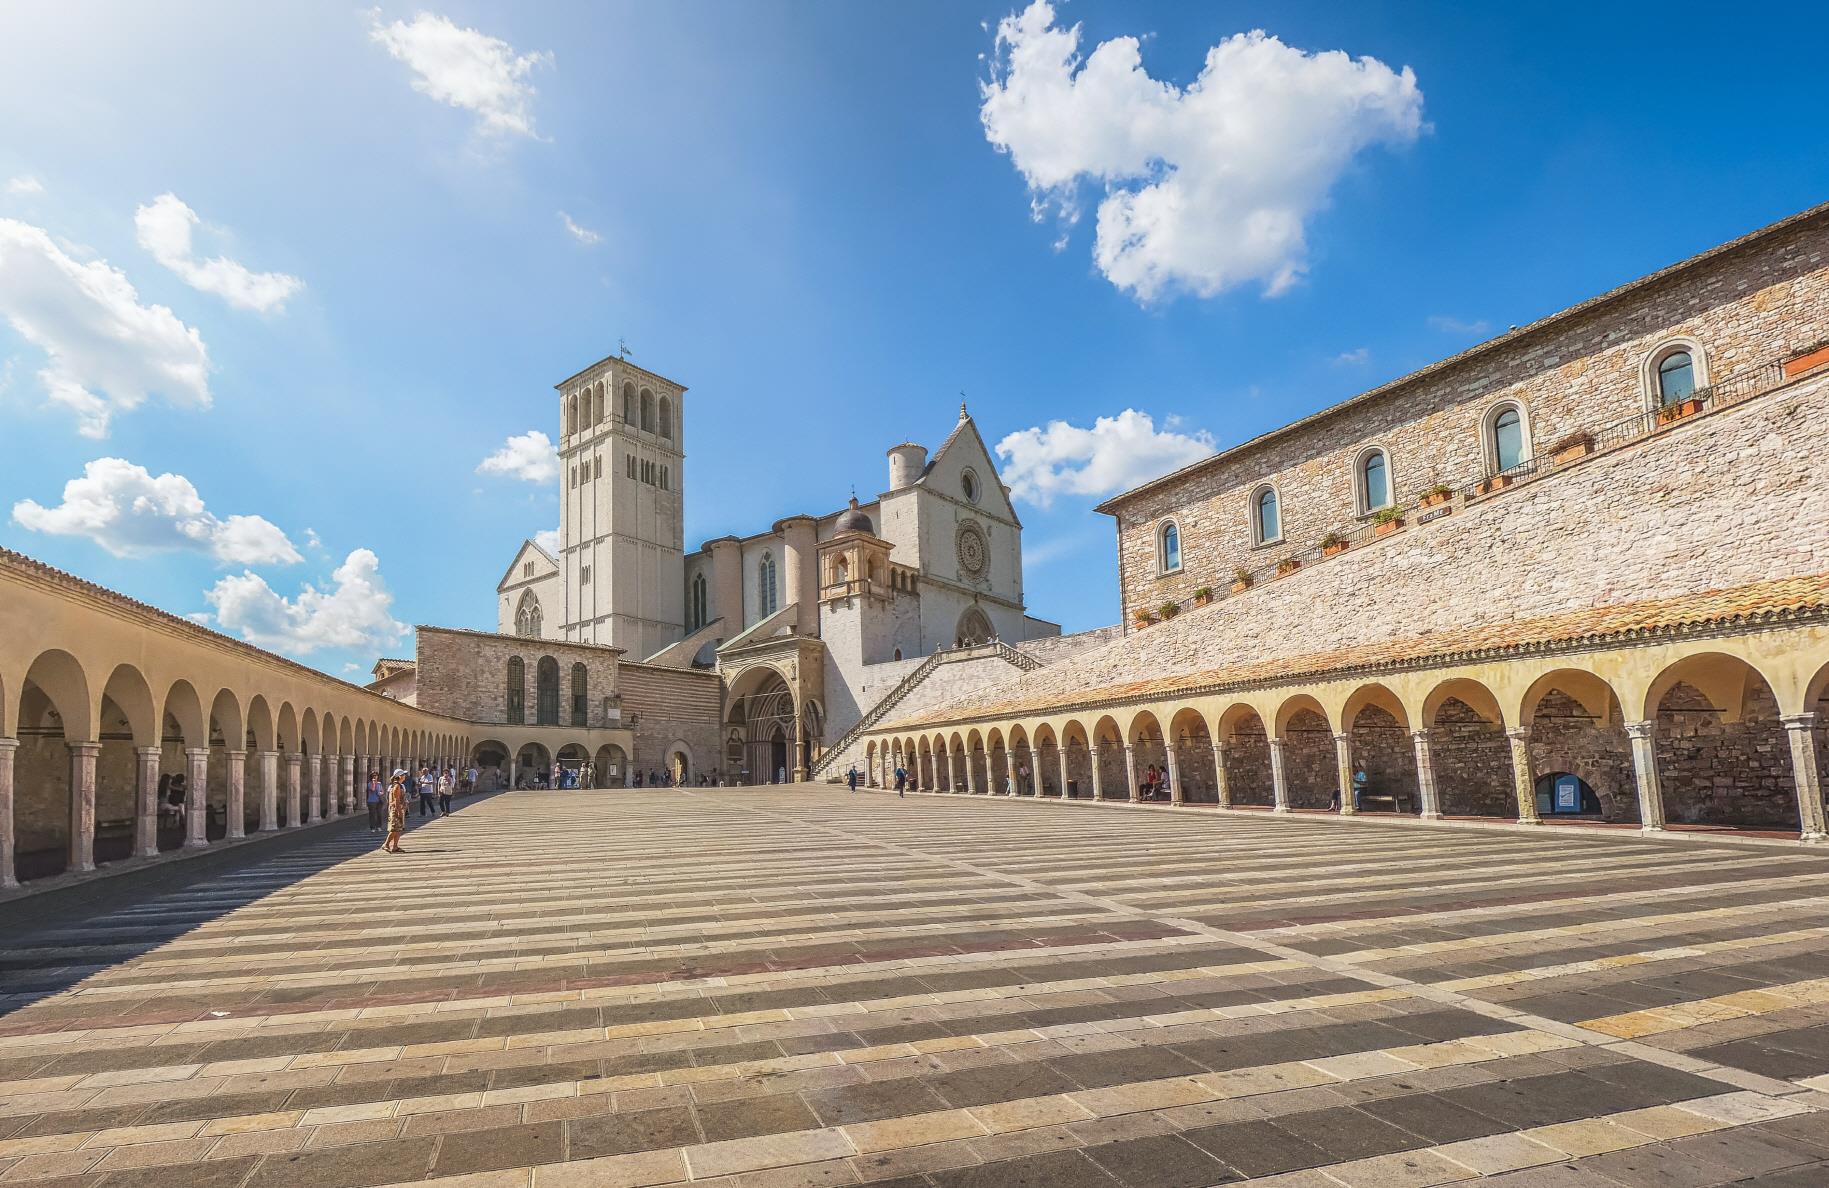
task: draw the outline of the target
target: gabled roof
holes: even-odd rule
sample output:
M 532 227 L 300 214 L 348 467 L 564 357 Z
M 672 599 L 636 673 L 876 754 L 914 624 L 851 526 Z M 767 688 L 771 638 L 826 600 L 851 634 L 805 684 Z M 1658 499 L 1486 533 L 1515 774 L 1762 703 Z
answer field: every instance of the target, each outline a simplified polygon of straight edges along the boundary
M 520 580 L 515 577 L 516 572 L 528 550 L 533 550 L 537 556 L 551 566 L 556 573 L 559 569 L 559 562 L 533 538 L 526 538 L 516 553 L 497 585 L 498 592 L 515 580 Z
M 942 444 L 929 458 L 920 477 L 914 485 L 919 486 L 925 485 L 939 463 L 955 445 L 967 437 L 976 444 L 979 453 L 991 470 L 991 477 L 996 483 L 1011 520 L 1020 528 L 1022 524 L 1013 499 L 1004 491 L 1000 473 L 991 450 L 979 432 L 973 419 L 962 402 L 960 410 L 960 418 Z

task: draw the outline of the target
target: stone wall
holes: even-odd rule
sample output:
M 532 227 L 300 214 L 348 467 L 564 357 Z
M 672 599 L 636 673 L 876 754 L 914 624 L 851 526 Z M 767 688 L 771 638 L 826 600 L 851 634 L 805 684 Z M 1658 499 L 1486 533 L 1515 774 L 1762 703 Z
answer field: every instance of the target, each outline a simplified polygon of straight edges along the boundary
M 630 761 L 633 769 L 660 771 L 672 748 L 682 744 L 688 756 L 689 779 L 696 781 L 698 774 L 709 774 L 721 765 L 720 728 L 722 705 L 722 683 L 717 673 L 629 663 L 620 666 L 624 723 L 632 721 L 636 747 Z
M 1506 620 L 1700 591 L 1829 570 L 1829 485 L 1821 478 L 1829 447 L 1829 378 L 1817 377 L 1739 404 L 1684 420 L 1652 437 L 1472 504 L 1444 519 L 1417 525 L 1179 617 L 949 705 L 949 716 L 969 716 L 975 703 L 997 703 L 1026 696 L 1061 698 L 1135 681 L 1425 634 L 1444 634 Z
M 1119 523 L 1120 600 L 1127 624 L 1134 612 L 1188 599 L 1201 585 L 1223 591 L 1236 567 L 1263 568 L 1294 548 L 1312 548 L 1327 531 L 1352 527 L 1358 514 L 1356 462 L 1366 447 L 1385 448 L 1394 503 L 1408 507 L 1432 483 L 1470 481 L 1486 471 L 1482 423 L 1495 404 L 1515 399 L 1525 410 L 1528 441 L 1538 453 L 1577 429 L 1599 429 L 1649 408 L 1645 365 L 1651 353 L 1677 337 L 1696 340 L 1710 381 L 1792 357 L 1829 336 L 1829 210 L 1578 309 L 1553 323 L 1526 330 L 1321 413 L 1170 479 L 1108 502 Z M 1254 491 L 1266 481 L 1276 483 L 1281 502 L 1282 541 L 1255 545 L 1247 507 Z M 1173 574 L 1159 575 L 1155 533 L 1167 516 L 1179 526 L 1182 567 Z
M 1769 688 L 1757 679 L 1749 687 L 1737 721 L 1727 721 L 1727 715 L 1693 687 L 1680 681 L 1665 695 L 1659 707 L 1656 743 L 1660 780 L 1667 816 L 1672 823 L 1761 825 L 1781 829 L 1797 829 L 1796 797 L 1788 741 Z
M 1072 634 L 1038 637 L 1014 645 L 1017 650 L 1044 665 L 1051 665 L 1121 638 L 1123 631 L 1122 625 L 1113 625 Z
M 506 723 L 509 658 L 520 656 L 524 667 L 524 723 L 536 724 L 539 660 L 552 656 L 559 667 L 559 725 L 572 726 L 573 664 L 586 665 L 587 728 L 613 728 L 622 724 L 616 715 L 619 652 L 613 648 L 443 628 L 419 627 L 416 633 L 416 702 L 419 708 L 472 722 L 497 724 Z

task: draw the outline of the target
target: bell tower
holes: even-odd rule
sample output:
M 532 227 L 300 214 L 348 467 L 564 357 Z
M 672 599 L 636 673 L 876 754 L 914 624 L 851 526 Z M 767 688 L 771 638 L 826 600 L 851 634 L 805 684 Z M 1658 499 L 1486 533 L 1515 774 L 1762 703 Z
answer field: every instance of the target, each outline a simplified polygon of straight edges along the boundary
M 620 354 L 604 359 L 556 385 L 560 400 L 559 479 L 561 485 L 560 560 L 565 596 L 559 635 L 564 640 L 622 647 L 630 660 L 642 660 L 683 637 L 683 385 L 636 366 Z

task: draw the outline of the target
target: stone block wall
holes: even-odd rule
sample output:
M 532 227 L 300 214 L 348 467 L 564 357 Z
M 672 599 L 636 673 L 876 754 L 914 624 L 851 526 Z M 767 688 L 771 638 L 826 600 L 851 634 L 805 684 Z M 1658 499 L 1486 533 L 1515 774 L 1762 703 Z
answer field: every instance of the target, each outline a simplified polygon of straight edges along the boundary
M 524 664 L 524 722 L 529 725 L 536 724 L 539 660 L 552 656 L 559 667 L 559 725 L 572 726 L 572 667 L 579 662 L 585 665 L 587 680 L 587 728 L 613 728 L 622 724 L 613 714 L 619 692 L 618 672 L 619 650 L 604 647 L 443 628 L 419 627 L 416 632 L 416 704 L 420 709 L 472 722 L 495 724 L 506 723 L 508 661 L 518 655 Z
M 690 779 L 696 782 L 698 774 L 708 774 L 721 765 L 721 739 L 722 685 L 717 673 L 631 663 L 620 665 L 624 722 L 634 719 L 635 753 L 629 758 L 633 769 L 660 771 L 672 746 L 683 745 L 688 755 Z
M 1644 374 L 1650 353 L 1676 338 L 1699 342 L 1711 382 L 1795 356 L 1829 336 L 1829 212 L 1820 212 L 1800 222 L 1617 292 L 1552 324 L 1521 332 L 1310 417 L 1256 445 L 1248 443 L 1183 475 L 1108 502 L 1118 520 L 1120 597 L 1126 624 L 1137 611 L 1189 599 L 1201 585 L 1224 591 L 1235 567 L 1262 568 L 1294 548 L 1312 548 L 1327 531 L 1352 526 L 1358 511 L 1356 461 L 1367 446 L 1385 448 L 1394 503 L 1408 507 L 1432 483 L 1470 481 L 1486 471 L 1482 421 L 1495 404 L 1514 399 L 1525 408 L 1529 443 L 1539 453 L 1575 429 L 1597 429 L 1641 413 L 1651 406 Z M 1253 492 L 1265 481 L 1275 482 L 1281 499 L 1282 541 L 1255 545 L 1247 509 Z M 1180 527 L 1181 570 L 1159 575 L 1156 530 L 1171 515 Z

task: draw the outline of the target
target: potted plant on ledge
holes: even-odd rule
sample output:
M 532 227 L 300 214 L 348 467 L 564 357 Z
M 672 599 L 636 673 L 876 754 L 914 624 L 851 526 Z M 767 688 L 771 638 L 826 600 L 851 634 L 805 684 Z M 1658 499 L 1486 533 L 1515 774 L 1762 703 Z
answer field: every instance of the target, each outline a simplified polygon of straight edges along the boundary
M 1287 576 L 1301 567 L 1301 562 L 1295 555 L 1291 554 L 1280 559 L 1277 563 L 1275 573 L 1278 578 Z
M 1452 497 L 1452 489 L 1448 484 L 1437 482 L 1423 492 L 1420 503 L 1423 508 L 1427 508 L 1447 502 Z
M 1194 591 L 1194 601 L 1197 608 L 1210 604 L 1213 599 L 1213 592 L 1210 587 L 1202 586 Z
M 1701 397 L 1693 396 L 1664 405 L 1657 410 L 1657 424 L 1663 426 L 1701 411 L 1703 403 Z
M 1234 570 L 1234 579 L 1230 587 L 1233 594 L 1243 593 L 1254 585 L 1254 578 L 1248 570 L 1241 566 Z
M 1386 507 L 1377 512 L 1373 517 L 1374 533 L 1378 536 L 1387 535 L 1403 527 L 1404 523 L 1401 511 L 1394 507 Z
M 1559 465 L 1566 464 L 1586 456 L 1595 450 L 1594 437 L 1584 429 L 1571 434 L 1554 443 L 1550 448 L 1554 462 Z
M 1323 558 L 1332 557 L 1347 550 L 1349 546 L 1348 541 L 1337 532 L 1329 531 L 1320 541 Z
M 1178 603 L 1170 601 L 1163 604 L 1158 613 L 1161 621 L 1166 622 L 1177 616 L 1182 608 Z
M 1152 626 L 1156 621 L 1155 615 L 1147 609 L 1140 609 L 1133 615 L 1133 625 L 1138 631 Z
M 1476 494 L 1482 496 L 1496 492 L 1510 486 L 1513 481 L 1513 476 L 1505 473 L 1497 473 L 1489 476 L 1482 480 L 1476 488 Z

